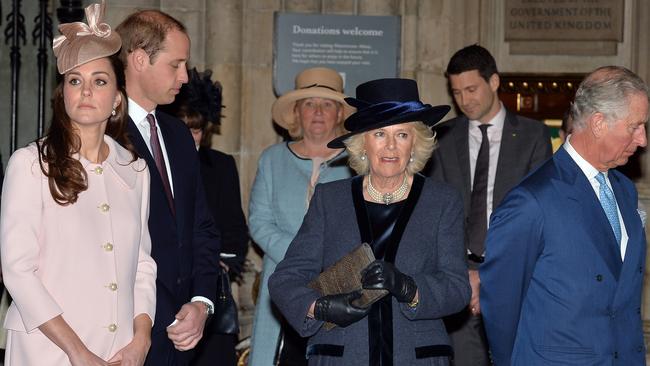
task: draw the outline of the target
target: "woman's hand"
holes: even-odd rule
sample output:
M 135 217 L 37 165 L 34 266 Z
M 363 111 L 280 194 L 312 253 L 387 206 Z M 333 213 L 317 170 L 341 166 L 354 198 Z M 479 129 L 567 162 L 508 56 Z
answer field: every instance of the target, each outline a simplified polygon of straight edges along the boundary
M 86 349 L 85 351 L 74 353 L 68 356 L 72 366 L 108 366 L 108 363 L 91 352 Z
M 91 352 L 84 344 L 78 336 L 61 315 L 59 315 L 38 326 L 39 330 L 49 339 L 67 354 L 72 366 L 107 366 L 108 363 Z
M 313 311 L 315 319 L 328 322 L 333 323 L 341 327 L 346 327 L 360 320 L 366 316 L 370 310 L 370 307 L 362 308 L 354 306 L 353 301 L 361 297 L 360 291 L 353 291 L 355 292 L 324 296 L 316 300 Z
M 145 360 L 151 344 L 151 334 L 152 322 L 150 317 L 146 314 L 139 314 L 134 319 L 134 336 L 131 342 L 116 353 L 109 361 L 109 366 L 113 364 L 123 366 L 142 366 Z
M 409 303 L 413 301 L 417 292 L 417 287 L 415 281 L 409 276 L 402 273 L 391 263 L 379 260 L 376 260 L 367 266 L 362 272 L 362 285 L 364 289 L 382 289 L 387 290 L 395 297 L 398 302 L 405 303 Z
M 150 340 L 147 340 L 138 338 L 134 338 L 132 341 L 119 351 L 109 360 L 109 364 L 115 363 L 121 366 L 141 366 L 143 365 L 151 344 Z

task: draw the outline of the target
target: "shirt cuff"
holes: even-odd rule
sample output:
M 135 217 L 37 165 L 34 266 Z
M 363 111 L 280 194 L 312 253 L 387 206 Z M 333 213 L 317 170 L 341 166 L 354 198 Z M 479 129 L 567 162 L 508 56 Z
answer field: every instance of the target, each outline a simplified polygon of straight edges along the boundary
M 210 304 L 211 307 L 214 308 L 214 303 L 209 299 L 205 297 L 201 296 L 195 296 L 191 298 L 191 302 L 198 302 L 196 301 L 204 302 Z

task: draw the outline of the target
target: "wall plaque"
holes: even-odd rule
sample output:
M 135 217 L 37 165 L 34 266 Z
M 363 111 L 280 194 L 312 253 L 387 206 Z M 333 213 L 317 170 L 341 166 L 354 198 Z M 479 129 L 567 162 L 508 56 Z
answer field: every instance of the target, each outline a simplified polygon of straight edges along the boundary
M 548 41 L 613 41 L 622 42 L 623 34 L 624 0 L 506 0 L 505 13 L 505 41 L 525 40 Z
M 283 13 L 277 12 L 275 16 L 273 88 L 276 95 L 281 95 L 294 88 L 295 75 L 304 69 L 314 67 L 328 67 L 338 71 L 343 77 L 346 94 L 354 96 L 356 85 L 369 80 L 388 77 L 397 77 L 399 73 L 400 35 L 400 16 L 368 16 L 322 15 Z

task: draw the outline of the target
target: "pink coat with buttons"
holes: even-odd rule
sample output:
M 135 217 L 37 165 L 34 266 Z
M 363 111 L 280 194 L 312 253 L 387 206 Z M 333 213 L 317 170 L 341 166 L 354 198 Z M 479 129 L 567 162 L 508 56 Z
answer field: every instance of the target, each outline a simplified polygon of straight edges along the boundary
M 4 324 L 9 331 L 5 365 L 69 365 L 68 357 L 38 330 L 38 326 L 60 314 L 91 351 L 106 361 L 132 340 L 133 332 L 133 318 L 139 314 L 147 314 L 153 321 L 155 313 L 155 292 L 156 264 L 150 255 L 151 243 L 148 230 L 149 190 L 149 172 L 143 160 L 139 159 L 130 164 L 131 154 L 106 135 L 105 140 L 111 150 L 108 157 L 101 165 L 79 158 L 88 175 L 88 190 L 79 194 L 78 202 L 63 207 L 55 202 L 50 194 L 47 177 L 42 174 L 39 164 L 36 145 L 32 144 L 15 152 L 8 163 L 2 195 L 2 209 L 0 219 L 0 245 L 4 282 L 13 299 Z

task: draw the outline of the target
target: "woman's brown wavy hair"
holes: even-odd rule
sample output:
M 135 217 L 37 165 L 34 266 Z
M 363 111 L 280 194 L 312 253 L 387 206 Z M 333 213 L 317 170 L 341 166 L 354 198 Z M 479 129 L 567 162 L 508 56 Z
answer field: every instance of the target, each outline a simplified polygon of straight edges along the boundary
M 36 141 L 38 149 L 40 168 L 44 175 L 48 177 L 49 189 L 54 200 L 60 205 L 65 206 L 76 202 L 79 194 L 88 188 L 87 174 L 79 160 L 72 155 L 79 153 L 81 146 L 80 138 L 76 132 L 66 111 L 63 90 L 65 79 L 61 80 L 54 91 L 53 100 L 53 115 L 52 122 L 46 134 L 43 138 Z M 116 77 L 117 88 L 121 95 L 121 103 L 116 109 L 116 114 L 109 117 L 105 133 L 131 152 L 132 156 L 130 163 L 138 159 L 134 148 L 127 135 L 128 111 L 128 102 L 125 87 L 124 67 L 117 54 L 108 57 Z

